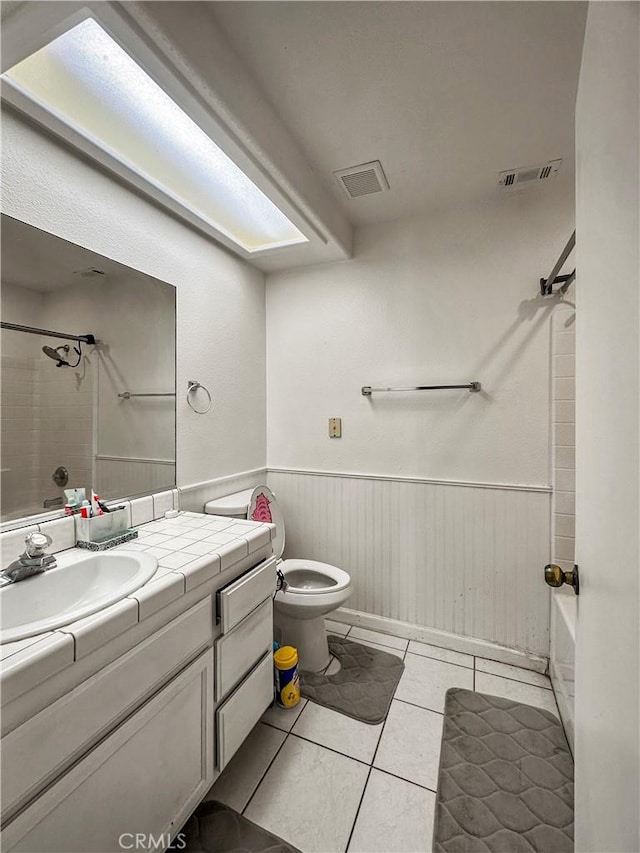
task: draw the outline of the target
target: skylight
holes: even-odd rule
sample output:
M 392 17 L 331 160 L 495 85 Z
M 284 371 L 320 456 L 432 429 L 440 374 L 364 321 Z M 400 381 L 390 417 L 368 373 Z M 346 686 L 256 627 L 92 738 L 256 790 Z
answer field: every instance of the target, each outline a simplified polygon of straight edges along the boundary
M 24 95 L 140 176 L 205 223 L 224 235 L 249 253 L 306 242 L 307 238 L 262 191 L 94 19 L 88 18 L 1 75 Z

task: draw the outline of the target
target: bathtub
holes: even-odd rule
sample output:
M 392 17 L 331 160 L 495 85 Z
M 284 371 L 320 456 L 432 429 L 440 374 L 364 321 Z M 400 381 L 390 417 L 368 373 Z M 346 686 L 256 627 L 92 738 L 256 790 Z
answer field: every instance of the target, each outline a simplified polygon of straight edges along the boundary
M 574 707 L 575 685 L 575 648 L 577 601 L 573 592 L 559 592 L 552 595 L 551 610 L 550 677 L 553 685 L 560 714 L 572 752 L 574 748 Z

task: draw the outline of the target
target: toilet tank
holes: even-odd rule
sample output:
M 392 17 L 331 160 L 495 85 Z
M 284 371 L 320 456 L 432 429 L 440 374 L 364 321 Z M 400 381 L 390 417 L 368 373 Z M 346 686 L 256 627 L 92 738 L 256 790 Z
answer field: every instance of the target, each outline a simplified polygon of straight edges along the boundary
M 208 514 L 238 518 L 246 518 L 250 501 L 255 487 L 251 487 L 242 491 L 213 499 L 207 502 L 204 507 L 204 512 Z

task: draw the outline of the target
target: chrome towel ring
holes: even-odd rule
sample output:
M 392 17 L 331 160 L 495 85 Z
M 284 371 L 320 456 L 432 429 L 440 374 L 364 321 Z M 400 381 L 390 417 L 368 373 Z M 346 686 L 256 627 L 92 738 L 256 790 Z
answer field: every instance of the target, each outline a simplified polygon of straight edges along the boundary
M 188 404 L 192 410 L 198 414 L 205 414 L 212 408 L 212 398 L 210 393 L 206 387 L 197 381 L 189 380 L 186 398 Z M 197 408 L 193 403 L 192 394 L 199 389 L 201 389 L 207 395 L 208 403 L 204 409 Z

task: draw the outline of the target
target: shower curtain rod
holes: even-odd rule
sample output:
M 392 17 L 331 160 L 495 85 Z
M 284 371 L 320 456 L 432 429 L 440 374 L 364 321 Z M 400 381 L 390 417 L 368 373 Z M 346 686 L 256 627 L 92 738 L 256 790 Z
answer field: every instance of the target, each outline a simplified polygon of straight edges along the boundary
M 0 325 L 1 328 L 34 334 L 38 335 L 82 342 L 92 345 L 96 345 L 96 340 L 93 334 L 86 334 L 77 336 L 59 332 L 2 321 Z
M 557 275 L 575 246 L 576 233 L 575 229 L 548 277 L 540 279 L 540 292 L 542 296 L 556 295 L 558 293 L 565 294 L 569 287 L 576 277 L 576 272 L 575 268 L 569 275 Z M 553 284 L 561 284 L 557 291 L 553 291 Z

